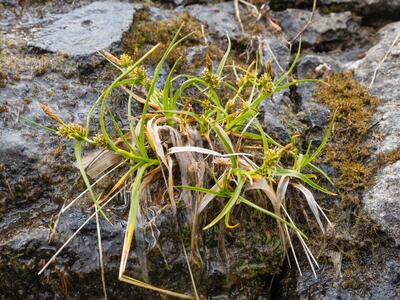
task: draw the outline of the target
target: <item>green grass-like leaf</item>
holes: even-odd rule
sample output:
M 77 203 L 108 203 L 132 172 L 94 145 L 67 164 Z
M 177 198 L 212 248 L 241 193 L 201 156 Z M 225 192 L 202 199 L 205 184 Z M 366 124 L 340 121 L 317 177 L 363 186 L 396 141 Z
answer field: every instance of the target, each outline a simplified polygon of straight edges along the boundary
M 320 186 L 311 180 L 305 175 L 301 173 L 294 170 L 288 169 L 278 169 L 273 173 L 277 176 L 284 176 L 293 177 L 299 179 L 312 187 L 317 190 L 329 195 L 335 196 L 336 194 Z

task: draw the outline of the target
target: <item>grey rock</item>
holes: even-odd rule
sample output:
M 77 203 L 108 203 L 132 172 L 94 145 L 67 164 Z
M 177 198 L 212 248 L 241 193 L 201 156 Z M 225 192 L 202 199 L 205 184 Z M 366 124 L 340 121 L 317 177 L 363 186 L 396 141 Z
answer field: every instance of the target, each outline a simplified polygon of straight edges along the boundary
M 377 19 L 386 18 L 395 18 L 400 13 L 400 1 L 396 0 L 318 0 L 318 7 L 324 11 L 335 12 L 351 11 L 363 16 L 377 16 Z M 313 0 L 271 0 L 270 4 L 273 10 L 283 10 L 287 8 L 302 7 L 312 8 Z
M 345 239 L 349 244 L 357 245 L 357 262 L 351 276 L 343 274 L 346 280 L 339 276 L 335 276 L 335 268 L 324 263 L 318 274 L 318 279 L 313 278 L 312 273 L 308 272 L 296 278 L 296 296 L 302 299 L 394 299 L 398 299 L 399 295 L 398 285 L 400 265 L 398 246 L 400 242 L 400 192 L 398 187 L 400 183 L 400 160 L 378 171 L 375 185 L 363 195 L 362 200 L 363 207 L 373 221 L 380 225 L 381 232 L 375 236 L 376 240 L 370 241 L 366 238 L 354 235 L 354 233 L 344 231 L 339 238 Z M 382 100 L 372 122 L 377 123 L 376 128 L 383 137 L 383 141 L 377 145 L 376 152 L 398 149 L 399 144 L 399 92 L 396 87 L 399 83 L 399 69 L 398 46 L 394 46 L 386 60 L 380 67 L 374 84 L 370 91 Z M 345 64 L 335 64 L 334 56 L 314 57 L 304 58 L 299 62 L 298 71 L 306 74 L 314 71 L 317 64 L 325 63 L 335 71 L 347 69 L 353 70 L 357 80 L 367 85 L 370 83 L 376 68 L 400 31 L 400 22 L 387 25 L 379 32 L 380 40 L 377 44 L 367 51 L 363 59 Z M 312 89 L 298 87 L 297 92 L 302 94 L 301 102 L 305 110 L 312 102 L 306 101 L 312 97 Z M 370 244 L 378 245 L 371 250 Z
M 55 21 L 50 21 L 52 22 L 36 32 L 34 40 L 29 44 L 30 46 L 52 52 L 66 53 L 73 56 L 78 55 L 88 55 L 100 50 L 108 48 L 121 39 L 123 33 L 128 30 L 131 24 L 134 10 L 142 6 L 141 5 L 114 1 L 106 1 L 104 2 L 94 2 L 65 14 L 58 15 L 54 17 Z
M 163 21 L 176 17 L 176 13 L 175 12 L 171 10 L 163 9 L 156 7 L 150 7 L 148 11 L 149 12 L 149 16 L 152 21 Z
M 321 5 L 329 7 L 336 8 L 342 7 L 356 12 L 362 15 L 373 15 L 385 13 L 392 16 L 396 16 L 396 14 L 400 12 L 400 1 L 396 0 L 320 0 Z
M 398 280 L 400 264 L 399 255 L 397 249 L 387 249 L 381 248 L 377 250 L 377 254 L 382 258 L 379 262 L 375 262 L 370 254 L 364 254 L 365 263 L 361 263 L 353 275 L 355 280 L 350 280 L 349 287 L 341 286 L 341 276 L 337 277 L 332 266 L 322 265 L 318 273 L 318 278 L 315 278 L 312 273 L 308 270 L 304 272 L 303 276 L 298 277 L 296 289 L 296 299 L 306 300 L 311 299 L 336 300 L 341 299 L 345 300 L 360 299 L 383 300 L 394 300 L 398 299 Z M 354 282 L 356 287 L 351 287 Z M 357 281 L 362 283 L 362 288 L 360 285 Z
M 222 3 L 203 5 L 196 4 L 178 8 L 177 11 L 186 11 L 196 18 L 200 21 L 208 25 L 209 32 L 211 33 L 210 40 L 213 42 L 217 42 L 222 39 L 225 39 L 228 33 L 231 40 L 238 42 L 243 36 L 235 12 L 234 6 L 232 2 L 224 2 Z M 260 40 L 264 62 L 271 61 L 272 65 L 272 69 L 276 76 L 280 76 L 289 67 L 290 55 L 286 40 L 277 34 L 270 32 L 264 27 L 260 36 Z
M 323 75 L 323 73 L 315 74 L 325 70 L 323 70 L 322 66 L 326 66 L 327 70 L 333 72 L 338 72 L 343 69 L 343 65 L 341 61 L 337 60 L 332 56 L 328 54 L 307 54 L 300 57 L 297 66 L 297 72 L 299 76 L 303 79 L 314 74 L 319 75 Z
M 315 14 L 312 22 L 302 35 L 302 41 L 304 45 L 310 46 L 320 49 L 326 49 L 335 48 L 340 43 L 349 38 L 359 30 L 360 19 L 352 16 L 351 12 L 335 13 L 326 14 L 326 15 L 321 14 L 317 11 Z M 281 12 L 277 12 L 276 15 L 279 18 L 282 29 L 288 35 L 289 39 L 293 38 L 305 25 L 308 21 L 311 15 L 310 11 L 295 9 L 288 9 Z
M 306 101 L 302 102 L 302 110 L 305 114 L 305 117 L 307 121 L 310 125 L 310 129 L 312 130 L 316 128 L 323 129 L 328 125 L 328 124 L 330 113 L 329 109 L 325 106 L 321 104 L 311 101 Z M 302 94 L 302 90 L 306 89 L 301 88 L 297 90 L 301 94 Z
M 224 38 L 228 34 L 231 39 L 236 39 L 240 38 L 241 34 L 240 27 L 235 16 L 234 6 L 232 2 L 224 2 L 216 4 L 204 5 L 196 4 L 178 8 L 177 11 L 186 11 L 199 20 L 199 21 L 207 23 L 212 32 L 219 38 Z
M 313 133 L 315 129 L 321 129 L 325 128 L 329 120 L 329 110 L 323 105 L 314 101 L 313 100 L 313 95 L 316 84 L 314 83 L 305 83 L 297 86 L 296 89 L 296 93 L 299 98 L 300 111 L 304 112 L 304 119 L 310 127 L 311 132 Z M 328 54 L 323 55 L 313 54 L 307 54 L 307 55 L 300 57 L 297 67 L 297 74 L 300 79 L 319 77 L 323 76 L 325 72 L 337 72 L 343 69 L 343 65 Z M 316 136 L 313 136 L 314 141 L 316 139 L 322 138 L 322 131 L 318 131 Z
M 16 0 L 1 0 L 0 3 L 1 4 L 7 7 L 7 6 L 9 7 L 13 7 L 13 8 L 18 6 L 18 1 Z
M 382 229 L 390 235 L 395 241 L 397 245 L 400 245 L 400 188 L 399 190 L 400 182 L 400 161 L 397 162 L 391 165 L 387 166 L 380 170 L 376 177 L 376 185 L 364 195 L 363 200 L 364 206 L 373 220 L 382 227 Z
M 281 141 L 287 141 L 290 136 L 290 128 L 298 128 L 299 124 L 296 119 L 294 111 L 294 105 L 289 96 L 289 89 L 285 89 L 275 94 L 270 98 L 267 99 L 261 104 L 259 109 L 264 113 L 263 118 L 263 124 L 271 135 Z M 272 73 L 275 79 L 277 79 L 287 71 L 290 66 L 290 52 L 285 39 L 280 35 L 269 32 L 264 30 L 260 37 L 259 41 L 262 51 L 262 58 L 265 66 L 269 62 L 271 63 Z
M 268 98 L 261 104 L 259 109 L 263 112 L 263 125 L 266 129 L 266 132 L 281 142 L 288 142 L 290 139 L 291 132 L 301 132 L 303 127 L 296 116 L 294 105 L 289 96 L 288 91 L 282 91 Z
M 204 0 L 173 0 L 169 2 L 173 2 L 175 5 L 179 6 L 180 5 L 187 5 L 192 4 L 203 3 L 205 4 L 209 2 L 210 1 Z
M 169 3 L 173 4 L 177 6 L 189 5 L 192 4 L 205 4 L 213 2 L 215 2 L 216 1 L 202 0 L 161 0 L 162 3 Z
M 277 78 L 289 69 L 290 55 L 289 49 L 286 42 L 278 36 L 268 32 L 264 32 L 261 38 L 261 43 L 264 62 L 266 65 L 267 61 L 271 61 L 272 70 Z
M 400 21 L 386 26 L 379 31 L 380 41 L 368 51 L 363 59 L 347 64 L 346 67 L 354 71 L 355 78 L 366 85 L 370 85 L 376 69 L 378 68 L 373 85 L 369 92 L 378 97 L 381 102 L 377 112 L 374 117 L 374 123 L 378 125 L 376 129 L 383 135 L 383 141 L 377 146 L 377 151 L 389 151 L 397 148 L 400 144 L 400 92 L 399 88 L 400 82 L 400 41 L 398 40 L 395 46 L 391 47 L 396 38 L 399 38 L 400 32 Z M 384 62 L 380 64 L 387 52 L 388 54 Z

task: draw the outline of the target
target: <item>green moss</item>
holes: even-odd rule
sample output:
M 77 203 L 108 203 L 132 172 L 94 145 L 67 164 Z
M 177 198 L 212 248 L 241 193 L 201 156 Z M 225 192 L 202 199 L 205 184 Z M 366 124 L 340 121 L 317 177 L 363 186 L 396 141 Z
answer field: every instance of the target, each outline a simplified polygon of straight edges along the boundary
M 329 86 L 322 85 L 316 90 L 315 95 L 316 99 L 323 103 L 333 111 L 337 109 L 337 114 L 335 128 L 335 136 L 337 137 L 347 135 L 347 136 L 357 134 L 359 139 L 364 138 L 370 126 L 370 120 L 380 100 L 370 95 L 366 87 L 361 86 L 358 82 L 353 79 L 352 73 L 347 72 L 345 73 L 339 73 L 328 75 L 325 79 Z
M 380 258 L 378 252 L 370 250 L 381 247 L 382 243 L 386 242 L 387 237 L 379 231 L 379 227 L 361 207 L 361 200 L 365 191 L 374 183 L 373 179 L 377 169 L 400 159 L 400 147 L 389 152 L 379 154 L 375 156 L 371 149 L 371 119 L 379 103 L 378 99 L 369 94 L 368 90 L 354 80 L 351 73 L 328 74 L 324 79 L 329 85 L 321 85 L 315 90 L 314 98 L 328 107 L 332 113 L 337 110 L 337 117 L 329 143 L 320 162 L 333 167 L 336 172 L 333 177 L 339 196 L 339 201 L 330 198 L 331 208 L 328 212 L 331 220 L 335 225 L 333 235 L 327 240 L 321 240 L 319 248 L 324 247 L 338 251 L 343 255 L 342 273 L 343 277 L 339 285 L 343 288 L 365 288 L 365 276 L 369 276 L 365 261 L 370 261 L 372 265 Z
M 152 47 L 161 42 L 161 45 L 150 58 L 151 62 L 155 63 L 159 61 L 169 42 L 183 22 L 185 24 L 182 28 L 180 35 L 182 37 L 190 33 L 193 34 L 184 41 L 184 42 L 174 49 L 167 60 L 168 63 L 172 64 L 180 57 L 184 57 L 187 47 L 199 44 L 202 38 L 201 31 L 201 23 L 187 13 L 177 14 L 175 18 L 164 20 L 159 20 L 153 21 L 150 16 L 148 8 L 144 8 L 135 13 L 132 27 L 130 29 L 125 35 L 123 39 L 122 49 L 127 54 L 131 56 L 133 60 L 136 60 Z
M 398 147 L 390 151 L 383 153 L 379 153 L 377 154 L 376 165 L 378 167 L 389 165 L 398 161 L 399 159 L 400 161 L 400 147 Z
M 324 78 L 329 85 L 322 85 L 317 88 L 314 95 L 316 100 L 326 105 L 332 112 L 337 111 L 336 120 L 331 140 L 325 151 L 322 162 L 335 168 L 337 172 L 335 183 L 338 189 L 343 202 L 358 204 L 359 202 L 358 191 L 368 186 L 377 166 L 368 162 L 371 156 L 370 147 L 367 141 L 367 137 L 370 126 L 371 118 L 379 102 L 378 99 L 369 94 L 368 90 L 353 79 L 352 72 L 343 73 L 331 74 Z

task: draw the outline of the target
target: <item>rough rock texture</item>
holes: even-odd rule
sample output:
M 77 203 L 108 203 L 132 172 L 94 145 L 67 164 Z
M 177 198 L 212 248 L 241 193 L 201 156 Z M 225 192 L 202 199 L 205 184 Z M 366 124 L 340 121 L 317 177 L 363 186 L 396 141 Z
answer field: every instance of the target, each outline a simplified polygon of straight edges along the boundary
M 316 84 L 310 83 L 309 84 L 299 85 L 296 89 L 296 94 L 299 98 L 300 106 L 299 110 L 304 113 L 304 120 L 308 125 L 312 133 L 325 127 L 329 119 L 329 110 L 324 106 L 317 102 L 313 101 L 313 95 Z M 342 64 L 328 55 L 314 54 L 309 54 L 301 57 L 297 66 L 297 72 L 302 79 L 312 78 L 314 74 L 321 76 L 326 72 L 337 72 L 342 70 Z M 321 133 L 320 136 L 313 136 L 314 140 L 321 138 Z
M 108 48 L 114 43 L 119 42 L 123 34 L 130 26 L 134 9 L 141 7 L 141 5 L 119 2 L 108 1 L 104 2 L 94 2 L 91 4 L 74 10 L 68 13 L 51 17 L 56 21 L 50 20 L 46 26 L 37 31 L 29 45 L 35 47 L 52 52 L 65 53 L 69 55 L 87 55 Z
M 375 79 L 372 84 L 371 93 L 380 98 L 381 103 L 375 116 L 374 121 L 376 133 L 379 137 L 379 141 L 375 148 L 377 152 L 382 152 L 387 153 L 391 151 L 398 151 L 400 144 L 400 93 L 398 87 L 400 83 L 400 22 L 387 25 L 379 31 L 380 39 L 379 43 L 373 47 L 368 51 L 363 59 L 348 65 L 348 67 L 354 70 L 355 74 L 360 81 L 370 85 L 375 71 L 378 68 Z M 374 220 L 376 222 L 395 239 L 396 243 L 399 244 L 399 230 L 398 226 L 400 217 L 399 204 L 398 182 L 400 181 L 399 165 L 396 163 L 382 169 L 377 176 L 377 184 L 364 197 L 364 204 L 366 209 Z M 386 54 L 386 59 L 381 63 Z
M 400 192 L 399 188 L 400 182 L 400 161 L 397 162 L 384 168 L 378 172 L 376 182 L 373 188 L 371 189 L 364 195 L 363 200 L 365 207 L 371 217 L 376 223 L 381 225 L 382 229 L 390 235 L 395 241 L 397 245 L 400 245 Z
M 398 121 L 400 118 L 400 92 L 399 88 L 400 80 L 400 21 L 386 26 L 379 31 L 380 41 L 368 51 L 363 59 L 348 64 L 347 67 L 355 72 L 355 76 L 362 82 L 369 86 L 374 75 L 375 70 L 378 68 L 374 82 L 370 92 L 380 98 L 382 102 L 375 117 L 378 131 L 383 135 L 383 140 L 376 149 L 384 152 L 396 149 L 400 144 L 400 125 Z M 387 56 L 383 63 L 381 63 L 385 56 L 387 52 Z M 393 45 L 397 38 L 397 43 Z
M 334 261 L 328 266 L 324 265 L 319 271 L 319 277 L 316 279 L 309 270 L 298 280 L 296 290 L 296 299 L 306 300 L 307 299 L 324 299 L 328 300 L 343 299 L 349 299 L 393 300 L 398 299 L 399 295 L 398 283 L 399 283 L 399 271 L 400 266 L 399 259 L 400 257 L 395 249 L 385 250 L 384 247 L 391 247 L 388 245 L 382 245 L 385 246 L 377 249 L 362 250 L 365 252 L 358 252 L 358 257 L 359 265 L 353 276 L 358 280 L 341 281 L 342 275 L 333 267 Z M 372 260 L 369 251 L 374 251 L 376 256 L 382 256 L 383 258 L 377 261 Z M 339 264 L 343 264 L 340 258 Z M 363 284 L 358 283 L 363 282 Z
M 396 18 L 400 10 L 400 4 L 398 0 L 319 0 L 318 4 L 320 8 L 326 11 L 337 12 L 348 11 L 352 11 L 362 16 L 377 16 L 381 15 L 386 17 L 384 18 Z M 283 10 L 283 9 L 291 7 L 297 7 L 299 6 L 303 8 L 305 7 L 310 8 L 312 4 L 313 0 L 272 0 L 270 4 L 273 9 Z
M 368 217 L 378 224 L 381 231 L 370 236 L 364 232 L 368 226 L 356 231 L 337 233 L 336 240 L 343 240 L 347 251 L 328 250 L 325 254 L 329 257 L 322 264 L 318 279 L 313 278 L 312 272 L 306 272 L 303 277 L 295 277 L 296 298 L 302 299 L 397 299 L 400 294 L 398 287 L 399 281 L 400 260 L 398 248 L 399 241 L 398 228 L 400 214 L 398 184 L 400 179 L 399 170 L 399 162 L 383 161 L 384 167 L 379 168 L 374 180 L 375 184 L 362 195 L 362 208 Z M 399 22 L 387 25 L 378 32 L 378 41 L 366 51 L 363 58 L 358 60 L 351 60 L 354 56 L 346 50 L 341 53 L 308 54 L 302 57 L 297 68 L 298 74 L 303 78 L 312 77 L 320 78 L 327 72 L 335 72 L 349 70 L 353 70 L 356 79 L 362 83 L 368 86 L 373 78 L 374 71 L 388 52 L 385 62 L 381 64 L 370 92 L 379 98 L 381 102 L 373 118 L 371 125 L 371 143 L 373 153 L 395 153 L 399 150 L 398 122 L 400 118 L 398 114 L 400 97 L 397 88 L 399 77 L 398 43 L 394 42 L 400 31 Z M 314 85 L 304 85 L 296 88 L 296 92 L 300 99 L 301 109 L 305 113 L 307 122 L 316 129 L 321 125 L 326 125 L 321 117 L 326 108 L 313 101 Z M 393 43 L 394 45 L 389 53 L 388 51 Z M 311 137 L 313 131 L 311 126 Z
M 332 9 L 336 9 L 340 7 L 344 7 L 351 10 L 356 12 L 362 15 L 369 15 L 380 14 L 385 13 L 392 16 L 396 16 L 397 13 L 400 12 L 400 4 L 398 0 L 337 0 L 321 0 L 321 4 L 331 8 Z
M 317 11 L 314 16 L 312 24 L 307 29 L 302 36 L 302 42 L 307 46 L 313 46 L 315 49 L 322 50 L 333 48 L 356 33 L 359 29 L 360 19 L 353 16 L 351 12 L 321 14 Z M 284 31 L 288 36 L 290 40 L 302 29 L 309 20 L 311 15 L 310 11 L 295 9 L 289 9 L 276 13 L 276 14 Z
M 223 3 L 204 5 L 197 4 L 186 6 L 183 8 L 178 8 L 177 11 L 188 11 L 191 15 L 195 17 L 202 22 L 206 22 L 213 30 L 217 37 L 218 38 L 224 38 L 228 34 L 233 39 L 238 39 L 241 35 L 239 24 L 234 16 L 235 15 L 233 3 L 229 2 L 223 2 Z

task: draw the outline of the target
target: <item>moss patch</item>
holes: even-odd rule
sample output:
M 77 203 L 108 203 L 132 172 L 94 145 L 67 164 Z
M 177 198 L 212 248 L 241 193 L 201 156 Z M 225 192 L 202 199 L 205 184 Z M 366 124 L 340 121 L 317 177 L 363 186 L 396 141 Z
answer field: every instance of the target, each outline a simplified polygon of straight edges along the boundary
M 325 80 L 329 85 L 322 85 L 317 88 L 315 92 L 315 96 L 316 100 L 324 104 L 333 112 L 337 110 L 337 115 L 335 124 L 332 135 L 332 141 L 327 145 L 324 157 L 322 162 L 335 168 L 337 172 L 335 183 L 343 203 L 359 204 L 359 192 L 371 183 L 371 179 L 377 166 L 367 162 L 371 157 L 370 146 L 367 141 L 372 116 L 380 100 L 369 94 L 367 89 L 354 80 L 352 74 L 348 72 L 328 75 Z
M 196 72 L 201 67 L 205 65 L 205 55 L 208 54 L 213 61 L 219 61 L 224 54 L 227 46 L 227 40 L 224 38 L 216 43 L 205 43 L 203 32 L 206 37 L 216 34 L 209 29 L 208 25 L 199 21 L 187 12 L 173 14 L 166 19 L 162 20 L 155 20 L 152 18 L 150 8 L 145 7 L 140 10 L 135 12 L 131 28 L 124 34 L 122 44 L 122 51 L 130 56 L 134 61 L 140 57 L 156 44 L 161 43 L 160 47 L 150 55 L 149 60 L 151 64 L 156 64 L 160 59 L 166 48 L 174 35 L 182 24 L 184 24 L 179 37 L 192 34 L 174 49 L 168 57 L 166 62 L 171 66 L 180 58 L 182 59 L 177 67 L 177 71 L 182 70 L 186 73 Z M 254 17 L 248 12 L 243 12 L 242 17 L 246 32 L 240 40 L 233 43 L 230 55 L 228 58 L 227 65 L 231 65 L 234 60 L 236 65 L 245 68 L 248 63 L 256 58 L 255 51 L 258 49 L 248 45 L 253 45 L 249 37 L 261 32 L 262 30 L 262 24 L 256 21 Z M 188 55 L 190 49 L 197 46 L 203 46 L 205 50 L 199 49 L 191 53 L 189 62 Z
M 166 20 L 160 20 L 152 21 L 148 7 L 144 8 L 135 13 L 131 28 L 125 35 L 123 39 L 122 48 L 124 52 L 131 56 L 133 60 L 136 60 L 152 47 L 161 42 L 161 47 L 158 48 L 150 58 L 151 62 L 155 63 L 159 61 L 167 46 L 171 39 L 183 23 L 185 24 L 182 28 L 180 35 L 182 37 L 188 34 L 193 34 L 171 52 L 167 60 L 168 63 L 172 64 L 180 57 L 184 57 L 186 48 L 192 46 L 199 44 L 202 37 L 201 32 L 201 23 L 187 13 L 177 14 L 175 18 L 171 18 Z
M 328 199 L 331 208 L 328 212 L 331 220 L 336 224 L 327 237 L 318 243 L 318 249 L 324 248 L 325 259 L 330 262 L 329 251 L 340 252 L 343 258 L 341 263 L 343 276 L 338 283 L 342 288 L 363 289 L 367 288 L 376 269 L 382 265 L 382 254 L 390 251 L 390 246 L 382 247 L 384 243 L 389 244 L 387 236 L 380 231 L 379 227 L 362 208 L 361 202 L 364 192 L 374 184 L 374 176 L 378 168 L 400 159 L 400 149 L 396 149 L 390 152 L 374 155 L 371 148 L 371 119 L 379 103 L 378 99 L 369 94 L 367 88 L 362 86 L 354 80 L 351 73 L 328 74 L 324 79 L 329 85 L 321 85 L 315 90 L 314 98 L 328 107 L 332 113 L 337 110 L 337 117 L 331 137 L 320 163 L 333 167 L 335 171 L 333 177 L 339 197 L 335 199 Z
M 400 160 L 400 146 L 398 147 L 385 153 L 378 153 L 377 156 L 376 165 L 382 167 L 380 166 L 384 166 L 392 164 Z

